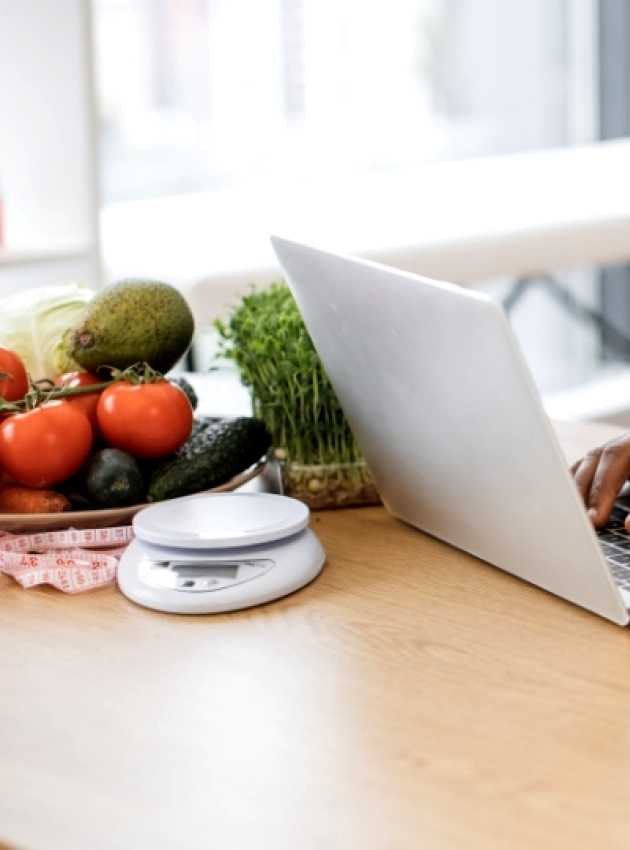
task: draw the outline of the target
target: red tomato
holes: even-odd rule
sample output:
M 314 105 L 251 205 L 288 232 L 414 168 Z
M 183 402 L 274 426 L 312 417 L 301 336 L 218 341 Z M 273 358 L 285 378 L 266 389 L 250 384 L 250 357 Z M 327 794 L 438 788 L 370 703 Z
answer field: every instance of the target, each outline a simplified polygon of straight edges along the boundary
M 7 376 L 0 378 L 0 396 L 8 401 L 14 401 L 22 399 L 28 390 L 29 382 L 27 373 L 21 358 L 14 352 L 8 349 L 0 347 L 0 372 Z
M 98 403 L 97 414 L 99 429 L 108 443 L 141 458 L 156 458 L 172 453 L 183 444 L 190 435 L 192 429 L 193 411 L 187 397 L 181 389 L 165 380 L 154 383 L 133 385 L 124 381 L 116 382 L 104 390 Z
M 61 482 L 73 475 L 82 466 L 90 452 L 93 438 L 92 429 L 85 414 L 65 401 L 59 400 L 48 402 L 30 411 L 12 415 L 0 423 L 0 465 L 15 481 L 28 486 L 46 488 Z
M 98 424 L 96 412 L 101 391 L 96 392 L 63 399 L 85 413 L 96 434 Z M 56 386 L 73 388 L 87 386 L 104 382 L 99 377 L 91 373 L 83 371 L 77 371 L 64 374 L 56 378 L 54 382 Z

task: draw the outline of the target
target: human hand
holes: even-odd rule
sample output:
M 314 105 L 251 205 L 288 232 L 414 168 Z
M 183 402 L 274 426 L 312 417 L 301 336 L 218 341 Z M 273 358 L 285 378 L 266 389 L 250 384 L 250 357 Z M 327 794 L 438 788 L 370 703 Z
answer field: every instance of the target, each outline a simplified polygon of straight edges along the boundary
M 605 525 L 608 520 L 618 494 L 630 475 L 630 434 L 608 441 L 601 446 L 591 450 L 570 468 L 579 491 L 587 507 L 589 516 L 596 528 Z M 630 534 L 630 513 L 625 520 L 626 529 Z

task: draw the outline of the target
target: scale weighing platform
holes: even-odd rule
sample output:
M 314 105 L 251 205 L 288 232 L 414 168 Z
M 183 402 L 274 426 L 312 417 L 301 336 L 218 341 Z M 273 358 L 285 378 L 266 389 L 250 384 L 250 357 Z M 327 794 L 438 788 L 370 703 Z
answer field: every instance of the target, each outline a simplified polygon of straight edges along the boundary
M 133 519 L 135 539 L 124 552 L 118 568 L 118 584 L 124 595 L 140 605 L 165 612 L 195 614 L 227 612 L 263 604 L 291 593 L 309 583 L 320 573 L 325 561 L 325 552 L 315 533 L 308 527 L 309 508 L 301 502 L 288 497 L 265 493 L 204 493 L 156 504 L 140 511 Z

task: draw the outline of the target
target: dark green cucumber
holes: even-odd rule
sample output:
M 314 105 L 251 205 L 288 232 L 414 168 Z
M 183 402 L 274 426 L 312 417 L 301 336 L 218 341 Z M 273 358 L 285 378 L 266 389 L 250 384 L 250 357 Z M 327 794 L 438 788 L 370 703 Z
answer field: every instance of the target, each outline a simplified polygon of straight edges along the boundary
M 106 448 L 95 453 L 86 466 L 84 473 L 85 489 L 90 500 L 97 506 L 103 508 L 110 508 L 137 504 L 145 500 L 145 484 L 140 468 L 135 458 L 129 454 L 120 450 L 112 448 Z
M 188 495 L 215 487 L 226 482 L 258 461 L 267 451 L 272 440 L 264 424 L 259 420 L 246 417 L 228 420 L 200 420 L 195 425 L 191 437 L 178 451 L 174 457 L 159 464 L 151 475 L 147 495 L 148 501 L 158 501 Z

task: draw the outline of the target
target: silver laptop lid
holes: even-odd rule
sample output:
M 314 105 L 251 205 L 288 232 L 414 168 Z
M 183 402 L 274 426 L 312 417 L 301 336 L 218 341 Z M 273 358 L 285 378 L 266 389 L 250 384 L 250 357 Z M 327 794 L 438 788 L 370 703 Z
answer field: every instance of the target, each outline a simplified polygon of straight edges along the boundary
M 618 623 L 628 623 L 628 613 L 604 559 L 515 338 L 501 308 L 481 294 L 355 258 L 340 256 L 273 236 L 272 243 L 316 347 L 374 475 L 387 509 L 395 516 L 467 552 Z

